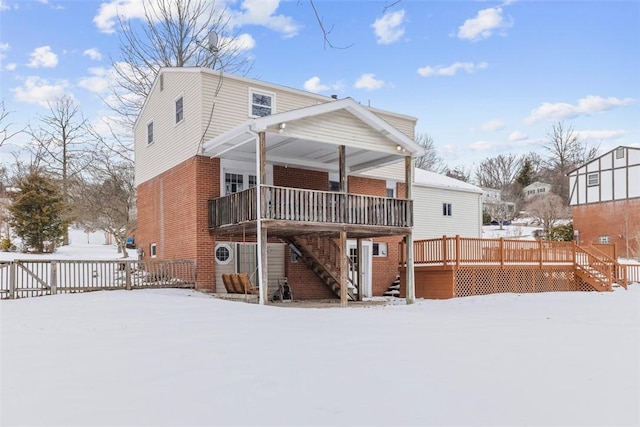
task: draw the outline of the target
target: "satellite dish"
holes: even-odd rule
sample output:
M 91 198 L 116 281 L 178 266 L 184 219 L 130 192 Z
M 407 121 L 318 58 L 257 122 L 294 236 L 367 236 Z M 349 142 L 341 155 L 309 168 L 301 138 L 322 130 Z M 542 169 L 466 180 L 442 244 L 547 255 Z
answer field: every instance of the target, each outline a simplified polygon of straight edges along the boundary
M 208 35 L 208 48 L 212 53 L 216 53 L 219 51 L 218 46 L 218 36 L 216 32 L 215 31 L 211 31 Z

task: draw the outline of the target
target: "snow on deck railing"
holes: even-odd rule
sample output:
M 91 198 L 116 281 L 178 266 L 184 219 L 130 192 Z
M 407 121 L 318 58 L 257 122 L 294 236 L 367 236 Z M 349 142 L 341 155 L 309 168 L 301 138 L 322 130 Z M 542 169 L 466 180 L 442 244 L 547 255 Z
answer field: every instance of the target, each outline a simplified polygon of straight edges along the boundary
M 61 293 L 83 292 L 101 290 L 156 288 L 194 288 L 196 283 L 196 266 L 194 260 L 151 260 L 147 261 L 113 260 L 31 260 L 0 261 L 0 298 L 4 299 L 46 295 Z

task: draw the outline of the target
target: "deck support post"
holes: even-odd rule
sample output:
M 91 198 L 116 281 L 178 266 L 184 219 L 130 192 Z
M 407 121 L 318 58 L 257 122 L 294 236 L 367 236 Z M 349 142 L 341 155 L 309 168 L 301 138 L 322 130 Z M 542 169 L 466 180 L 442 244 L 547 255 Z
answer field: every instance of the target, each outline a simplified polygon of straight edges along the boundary
M 340 299 L 340 303 L 341 307 L 348 307 L 348 280 L 347 276 L 348 272 L 348 266 L 347 239 L 347 234 L 344 228 L 340 233 Z
M 412 231 L 409 231 L 406 236 L 406 280 L 406 304 L 413 304 L 415 301 L 415 291 L 414 268 L 414 248 Z M 406 195 L 406 199 L 412 199 L 413 167 L 412 156 L 405 156 L 405 173 Z M 407 218 L 405 218 L 406 224 L 413 224 L 412 210 L 407 210 Z
M 357 289 L 358 294 L 357 298 L 359 302 L 363 300 L 363 288 L 362 283 L 363 271 L 362 269 L 364 256 L 363 255 L 363 242 L 361 238 L 357 238 L 357 253 L 356 268 L 354 273 L 356 289 Z
M 262 219 L 266 212 L 266 201 L 263 196 L 262 187 L 266 181 L 266 133 L 263 131 L 258 134 L 256 141 L 256 160 L 257 178 L 256 205 L 257 209 L 256 228 L 256 237 L 258 249 L 257 253 L 258 273 L 258 283 L 260 291 L 259 298 L 259 302 L 262 306 L 268 302 L 268 281 L 267 258 L 267 230 L 263 226 Z
M 347 233 L 344 227 L 340 232 L 340 298 L 342 307 L 348 307 L 348 268 Z M 339 156 L 340 193 L 342 198 L 341 203 L 340 216 L 343 223 L 347 222 L 347 190 L 346 155 L 346 147 L 343 145 L 338 146 Z

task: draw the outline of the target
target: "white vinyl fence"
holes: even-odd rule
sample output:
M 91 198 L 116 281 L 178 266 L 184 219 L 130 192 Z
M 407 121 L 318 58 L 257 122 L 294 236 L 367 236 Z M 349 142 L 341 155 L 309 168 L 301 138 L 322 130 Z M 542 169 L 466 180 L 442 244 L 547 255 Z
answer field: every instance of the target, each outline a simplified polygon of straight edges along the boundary
M 195 288 L 196 280 L 196 263 L 192 260 L 148 261 L 108 260 L 84 260 L 80 261 L 60 260 L 16 260 L 12 261 L 0 261 L 0 299 L 8 299 L 47 295 L 60 293 L 83 292 L 101 290 L 157 288 Z

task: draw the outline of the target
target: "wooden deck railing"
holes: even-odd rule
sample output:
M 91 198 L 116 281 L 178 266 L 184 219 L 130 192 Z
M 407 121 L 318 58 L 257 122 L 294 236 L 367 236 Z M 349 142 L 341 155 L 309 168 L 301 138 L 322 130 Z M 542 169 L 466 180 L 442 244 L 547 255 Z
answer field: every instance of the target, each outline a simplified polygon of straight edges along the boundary
M 0 261 L 0 299 L 17 298 L 46 295 L 61 293 L 124 289 L 163 288 L 171 287 L 180 288 L 194 288 L 196 283 L 196 266 L 194 260 L 147 260 L 143 261 L 121 260 L 31 260 Z
M 610 291 L 614 281 L 614 272 L 615 262 L 607 257 L 604 257 L 584 247 L 574 245 L 575 267 L 578 270 L 582 270 Z M 626 289 L 626 282 L 624 286 Z
M 573 242 L 532 241 L 514 240 L 500 238 L 496 239 L 490 239 L 454 237 L 443 236 L 442 238 L 420 240 L 414 241 L 414 264 L 451 265 L 491 264 L 498 265 L 521 264 L 543 264 L 560 263 L 573 264 Z M 404 243 L 400 243 L 401 247 L 399 251 L 401 264 L 405 264 L 404 253 Z
M 261 189 L 261 196 L 264 201 L 265 209 L 260 218 L 270 220 L 295 221 L 359 225 L 402 227 L 412 227 L 413 223 L 412 204 L 411 200 L 332 192 L 263 185 Z M 258 213 L 256 200 L 257 196 L 257 187 L 209 201 L 209 227 L 213 228 L 256 220 Z

